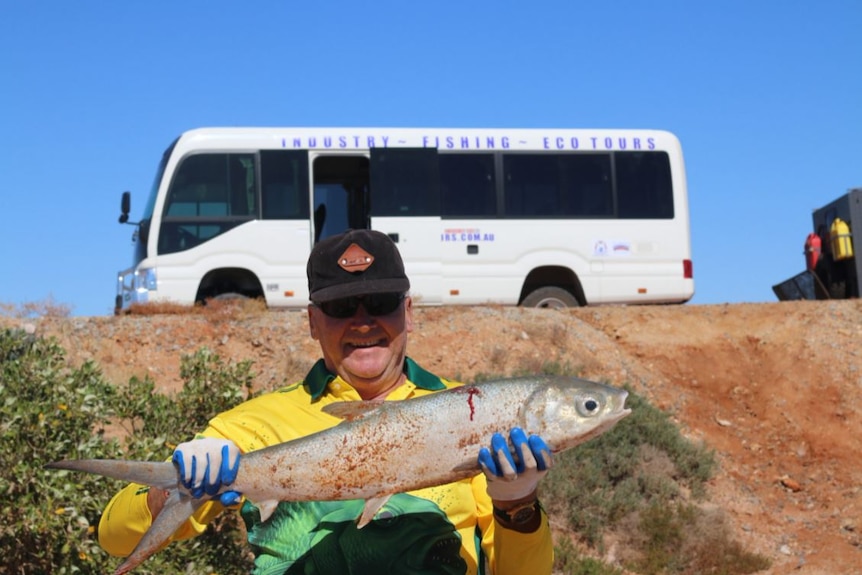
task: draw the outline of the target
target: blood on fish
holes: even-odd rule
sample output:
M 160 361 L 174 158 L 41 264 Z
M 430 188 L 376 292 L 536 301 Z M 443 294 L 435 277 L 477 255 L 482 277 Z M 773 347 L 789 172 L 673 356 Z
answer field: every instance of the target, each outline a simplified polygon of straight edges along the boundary
M 475 413 L 475 405 L 473 401 L 473 395 L 481 395 L 480 389 L 474 386 L 468 386 L 470 387 L 458 388 L 457 389 L 462 392 L 466 392 L 468 395 L 467 399 L 470 410 L 470 421 L 473 421 Z

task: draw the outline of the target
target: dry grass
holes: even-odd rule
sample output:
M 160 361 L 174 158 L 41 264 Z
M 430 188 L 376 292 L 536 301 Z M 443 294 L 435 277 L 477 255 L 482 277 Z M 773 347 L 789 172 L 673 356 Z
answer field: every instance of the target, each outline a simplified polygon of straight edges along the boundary
M 18 304 L 14 304 L 0 303 L 0 317 L 9 317 L 21 319 L 44 317 L 64 318 L 70 316 L 72 308 L 70 305 L 57 302 L 50 296 L 44 300 L 36 302 L 25 302 Z
M 133 304 L 126 313 L 130 315 L 148 316 L 161 315 L 197 315 L 216 320 L 241 319 L 261 316 L 267 312 L 266 302 L 262 299 L 238 299 L 212 299 L 207 301 L 206 305 L 197 304 L 189 305 L 167 302 L 140 304 Z

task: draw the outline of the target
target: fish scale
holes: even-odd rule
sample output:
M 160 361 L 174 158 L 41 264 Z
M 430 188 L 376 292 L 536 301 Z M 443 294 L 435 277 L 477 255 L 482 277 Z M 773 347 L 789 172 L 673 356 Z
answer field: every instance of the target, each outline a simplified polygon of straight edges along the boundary
M 240 492 L 260 509 L 262 522 L 269 517 L 279 501 L 318 501 L 362 499 L 366 502 L 357 526 L 366 525 L 392 494 L 450 483 L 480 473 L 477 455 L 495 432 L 507 433 L 514 427 L 521 427 L 529 435 L 540 435 L 554 454 L 564 451 L 608 430 L 631 411 L 625 407 L 626 390 L 577 378 L 559 376 L 537 376 L 498 380 L 457 387 L 405 401 L 344 402 L 329 405 L 323 410 L 344 420 L 338 425 L 311 435 L 244 454 L 231 490 Z M 140 462 L 116 460 L 70 460 L 47 464 L 49 468 L 82 471 L 157 487 L 170 492 L 165 506 L 133 552 L 115 571 L 115 575 L 126 574 L 155 552 L 206 500 L 195 500 L 178 487 L 177 471 L 171 463 Z

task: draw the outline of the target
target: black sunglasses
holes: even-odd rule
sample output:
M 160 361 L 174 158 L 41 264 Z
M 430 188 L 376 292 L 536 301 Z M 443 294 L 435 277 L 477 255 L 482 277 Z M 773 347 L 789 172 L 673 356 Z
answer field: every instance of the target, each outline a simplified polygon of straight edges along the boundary
M 353 317 L 361 304 L 367 313 L 372 316 L 381 316 L 390 314 L 398 308 L 401 302 L 405 298 L 405 294 L 394 292 L 370 294 L 359 296 L 354 296 L 323 302 L 311 302 L 326 315 L 333 318 L 342 319 Z

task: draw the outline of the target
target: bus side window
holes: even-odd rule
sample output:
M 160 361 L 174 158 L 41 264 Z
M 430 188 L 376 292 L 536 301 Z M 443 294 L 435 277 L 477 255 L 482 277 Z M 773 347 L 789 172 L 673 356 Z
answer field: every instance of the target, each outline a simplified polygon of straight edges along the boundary
M 497 211 L 494 172 L 494 156 L 490 154 L 440 154 L 439 159 L 441 202 L 441 210 L 444 217 L 458 217 L 495 216 Z
M 556 156 L 544 154 L 510 154 L 504 156 L 505 198 L 505 211 L 507 216 L 511 217 L 558 216 L 559 200 L 559 168 Z
M 370 194 L 371 198 L 370 207 L 372 216 L 397 217 L 428 216 L 440 216 L 439 167 L 437 150 L 430 148 L 371 148 L 370 153 Z
M 666 152 L 615 152 L 615 158 L 618 217 L 624 219 L 672 219 L 674 215 L 673 192 L 669 158 Z
M 262 219 L 309 219 L 308 182 L 308 159 L 306 151 L 264 150 L 260 152 L 261 164 Z
M 509 154 L 504 156 L 506 214 L 511 217 L 563 218 L 568 217 L 610 217 L 613 213 L 610 155 L 605 153 L 563 153 L 554 155 L 546 154 Z
M 228 179 L 230 186 L 230 202 L 231 208 L 230 215 L 237 216 L 257 216 L 257 207 L 255 187 L 255 169 L 254 156 L 247 154 L 230 154 L 228 165 Z
M 562 177 L 561 187 L 562 191 L 561 214 L 565 216 L 580 217 L 609 217 L 613 215 L 613 199 L 611 183 L 611 170 L 610 155 L 606 153 L 590 153 L 586 154 L 566 154 L 560 156 Z

